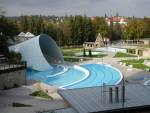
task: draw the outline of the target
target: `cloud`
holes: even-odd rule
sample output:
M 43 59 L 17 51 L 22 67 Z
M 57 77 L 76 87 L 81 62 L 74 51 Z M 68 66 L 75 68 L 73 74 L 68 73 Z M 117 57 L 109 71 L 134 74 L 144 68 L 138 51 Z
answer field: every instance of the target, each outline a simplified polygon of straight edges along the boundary
M 66 14 L 70 15 L 70 14 L 74 15 L 75 14 L 80 14 L 84 15 L 85 14 L 88 16 L 104 16 L 105 12 L 108 16 L 114 16 L 116 13 L 117 11 L 120 15 L 125 16 L 132 16 L 134 15 L 139 17 L 146 16 L 150 16 L 149 12 L 150 8 L 149 6 L 150 4 L 150 0 L 0 0 L 0 4 L 4 6 L 5 7 L 7 11 L 7 15 L 13 16 L 14 15 L 20 16 L 21 14 L 32 15 L 36 14 L 47 15 L 54 15 L 63 16 Z

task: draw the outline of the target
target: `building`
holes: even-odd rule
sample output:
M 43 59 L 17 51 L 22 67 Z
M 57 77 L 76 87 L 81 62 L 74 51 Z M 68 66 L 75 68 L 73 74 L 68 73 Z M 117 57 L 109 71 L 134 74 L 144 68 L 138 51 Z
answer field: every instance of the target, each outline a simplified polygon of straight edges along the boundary
M 122 25 L 127 25 L 127 18 L 125 17 L 114 17 L 110 18 L 106 18 L 106 20 L 109 26 L 112 18 L 113 21 L 113 24 L 117 24 L 115 23 L 117 22 Z
M 15 41 L 16 43 L 20 43 L 30 39 L 36 36 L 29 32 L 26 33 L 22 32 L 20 34 L 15 37 Z
M 144 39 L 140 39 L 140 43 L 145 44 L 150 44 L 150 38 L 142 38 Z
M 95 41 L 96 42 L 84 42 L 83 45 L 84 48 L 89 49 L 98 48 L 103 47 L 108 44 L 109 44 L 110 41 L 109 38 L 102 38 L 100 34 L 101 33 L 99 33 Z
M 143 86 L 139 84 L 128 84 L 124 86 L 123 85 L 111 86 L 102 86 L 85 88 L 81 88 L 65 90 L 58 90 L 58 92 L 64 99 L 66 103 L 67 105 L 68 103 L 68 108 L 64 109 L 56 110 L 57 113 L 110 113 L 108 112 L 115 113 L 122 113 L 120 112 L 129 113 L 139 112 L 138 113 L 145 111 L 150 111 L 150 97 L 149 99 L 150 91 L 150 86 Z

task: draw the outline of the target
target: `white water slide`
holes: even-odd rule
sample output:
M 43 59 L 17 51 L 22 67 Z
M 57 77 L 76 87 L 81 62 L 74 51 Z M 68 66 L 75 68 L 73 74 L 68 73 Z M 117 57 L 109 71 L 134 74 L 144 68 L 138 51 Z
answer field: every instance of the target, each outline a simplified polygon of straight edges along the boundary
M 63 63 L 64 60 L 63 59 L 62 54 L 58 46 L 52 38 L 45 34 L 41 34 L 33 38 L 16 45 L 10 46 L 9 49 L 11 51 L 20 52 L 22 55 L 22 59 L 23 61 L 27 61 L 27 67 L 40 71 L 44 71 L 48 70 L 53 69 L 51 65 L 50 67 L 50 64 L 58 64 Z

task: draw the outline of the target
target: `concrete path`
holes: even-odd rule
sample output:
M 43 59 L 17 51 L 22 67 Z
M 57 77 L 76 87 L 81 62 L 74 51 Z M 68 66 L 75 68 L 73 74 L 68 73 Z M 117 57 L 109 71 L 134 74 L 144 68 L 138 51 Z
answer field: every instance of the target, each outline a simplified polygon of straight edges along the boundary
M 113 58 L 113 55 L 114 57 L 116 53 L 108 51 L 103 51 L 104 54 L 108 54 L 108 56 L 101 58 L 94 58 L 93 60 L 85 61 L 81 62 L 80 64 L 96 63 L 99 62 L 111 64 L 111 65 L 121 71 L 124 76 L 124 79 L 128 81 L 128 83 L 138 83 L 145 84 L 143 83 L 147 80 L 141 81 L 134 81 L 130 79 L 133 79 L 146 77 L 150 77 L 150 72 L 146 72 L 143 70 L 137 69 L 135 68 L 134 67 L 132 72 L 128 72 L 128 70 L 127 72 L 128 66 L 119 65 L 119 64 L 118 62 L 122 60 L 128 60 L 133 59 L 138 60 L 138 57 L 130 57 L 124 58 L 126 57 L 122 58 L 124 57 L 120 58 Z M 139 57 L 142 59 L 146 58 L 148 57 Z M 77 62 L 76 64 L 78 64 Z
M 28 80 L 28 84 L 27 86 L 23 86 L 19 88 L 9 89 L 11 90 L 0 91 L 0 113 L 35 113 L 35 111 L 48 110 L 64 108 L 63 103 L 64 102 L 62 98 L 59 96 L 57 92 L 58 88 L 49 86 L 45 84 L 41 83 L 41 86 L 44 91 L 47 90 L 48 90 L 48 94 L 52 96 L 54 98 L 53 100 L 40 98 L 41 97 L 28 96 L 33 92 L 38 90 L 38 88 L 34 81 Z M 34 107 L 13 107 L 11 106 L 13 102 L 17 103 L 16 102 L 29 105 L 31 105 Z
M 34 81 L 28 80 L 27 85 L 28 86 L 23 86 L 19 88 L 9 89 L 11 90 L 0 91 L 0 113 L 35 113 L 35 111 L 49 110 L 54 109 L 64 108 L 63 99 L 59 96 L 57 92 L 58 88 L 49 86 L 43 83 L 42 82 L 41 87 L 44 91 L 47 90 L 48 90 L 48 94 L 52 96 L 54 99 L 55 100 L 44 99 L 36 97 L 30 96 L 28 95 L 31 94 L 33 92 L 38 90 L 38 88 Z M 132 58 L 114 58 L 112 57 L 116 54 L 115 53 L 107 51 L 104 51 L 104 53 L 109 54 L 109 55 L 103 58 L 95 58 L 92 60 L 75 63 L 73 63 L 73 65 L 78 64 L 85 64 L 101 62 L 110 64 L 114 67 L 118 69 L 123 73 L 125 80 L 127 80 L 126 84 L 131 83 L 140 83 L 142 84 L 146 81 L 137 81 L 137 82 L 130 79 L 137 78 L 146 77 L 150 77 L 150 72 L 146 72 L 142 70 L 137 69 L 133 69 L 133 71 L 131 72 L 127 72 L 128 67 L 126 66 L 119 65 L 118 61 L 126 59 L 134 59 Z M 34 107 L 12 107 L 12 102 L 17 102 L 25 104 L 31 105 Z M 133 58 L 136 59 L 138 58 Z

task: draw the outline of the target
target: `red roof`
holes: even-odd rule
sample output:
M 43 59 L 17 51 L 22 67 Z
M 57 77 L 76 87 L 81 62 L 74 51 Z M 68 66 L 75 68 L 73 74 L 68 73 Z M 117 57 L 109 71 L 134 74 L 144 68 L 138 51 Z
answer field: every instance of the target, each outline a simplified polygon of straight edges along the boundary
M 118 22 L 116 21 L 120 22 L 121 19 L 124 19 L 125 22 L 127 19 L 126 17 L 112 17 L 113 21 L 114 22 Z M 106 21 L 108 22 L 112 21 L 111 20 L 111 18 Z

